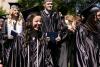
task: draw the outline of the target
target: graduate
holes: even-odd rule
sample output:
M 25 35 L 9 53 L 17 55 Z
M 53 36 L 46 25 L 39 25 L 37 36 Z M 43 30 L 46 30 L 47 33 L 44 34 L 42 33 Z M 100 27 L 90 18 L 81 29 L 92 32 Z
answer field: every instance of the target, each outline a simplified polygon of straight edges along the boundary
M 60 18 L 59 12 L 57 12 L 53 11 L 53 1 L 51 0 L 44 0 L 43 3 L 44 8 L 45 9 L 41 10 L 42 19 L 43 23 L 41 28 L 43 33 L 46 34 L 46 35 L 49 40 L 48 45 L 49 43 L 48 47 L 50 48 L 52 57 L 53 59 L 54 67 L 58 67 L 59 56 L 60 54 L 60 50 L 57 45 L 57 44 L 61 39 L 60 33 L 62 32 L 60 32 L 62 25 L 61 27 L 61 22 L 62 22 Z
M 98 62 L 98 66 L 100 66 L 100 7 L 96 7 L 99 8 L 93 13 L 95 13 L 95 17 L 96 27 L 96 31 L 94 32 L 95 34 L 95 38 L 94 39 L 98 44 L 98 54 L 97 52 L 98 57 L 97 58 Z
M 98 42 L 97 44 L 94 32 L 96 32 L 96 27 L 95 16 L 94 12 L 91 11 L 91 10 L 94 6 L 94 4 L 92 4 L 90 9 L 90 6 L 87 12 L 87 10 L 86 8 L 85 13 L 88 13 L 89 10 L 90 15 L 89 13 L 88 16 L 88 17 L 85 23 L 84 24 L 80 24 L 77 28 L 76 33 L 76 44 L 75 45 L 76 53 L 75 57 L 76 55 L 75 67 L 98 67 L 98 63 L 96 62 L 98 62 L 97 58 L 98 50 Z
M 67 27 L 66 31 L 67 29 L 66 33 L 67 31 L 66 36 L 65 40 L 64 38 L 66 45 L 66 53 L 63 54 L 65 55 L 66 54 L 65 58 L 67 55 L 67 61 L 66 59 L 67 63 L 66 61 L 66 67 L 74 67 L 75 53 L 75 47 L 74 49 L 75 45 L 75 35 L 76 27 L 78 24 L 77 25 L 75 24 L 81 22 L 77 20 L 79 20 L 79 18 L 77 16 L 73 15 L 66 15 L 65 18 L 65 24 Z M 62 67 L 64 67 L 63 65 Z M 64 46 L 64 45 L 63 44 L 63 46 Z M 63 56 L 62 55 L 62 57 L 63 57 Z
M 48 46 L 47 41 L 45 35 L 43 35 L 40 27 L 41 27 L 42 22 L 42 18 L 40 12 L 39 13 L 36 9 L 35 11 L 28 10 L 30 13 L 27 18 L 27 22 L 26 26 L 25 37 L 26 47 L 27 45 L 26 49 L 27 53 L 27 58 L 25 59 L 27 59 L 26 63 L 27 65 L 25 66 L 30 67 L 53 67 L 53 64 L 52 59 L 50 53 L 50 51 L 48 49 L 47 44 Z
M 3 16 L 0 16 L 0 67 L 3 67 L 4 61 L 4 43 L 5 39 L 4 41 L 5 32 L 4 27 L 5 29 L 5 18 L 6 20 L 5 16 L 1 15 Z
M 58 24 L 59 24 L 58 20 L 61 20 L 59 18 L 59 14 L 57 12 L 53 11 L 52 7 L 53 9 L 53 1 L 51 0 L 44 0 L 43 4 L 44 8 L 41 12 L 41 13 L 43 20 L 43 32 L 47 33 L 48 32 L 57 32 L 58 30 Z
M 6 21 L 6 29 L 7 39 L 5 43 L 4 44 L 4 53 L 5 51 L 4 58 L 5 56 L 4 61 L 4 66 L 7 67 L 23 67 L 21 61 L 21 56 L 22 58 L 21 54 L 22 56 L 21 51 L 21 46 L 22 46 L 21 42 L 22 42 L 20 37 L 19 37 L 21 34 L 23 30 L 23 26 L 24 28 L 23 23 L 24 22 L 23 17 L 20 11 L 20 9 L 21 5 L 18 3 L 13 3 L 11 2 L 9 3 L 10 7 L 9 14 Z

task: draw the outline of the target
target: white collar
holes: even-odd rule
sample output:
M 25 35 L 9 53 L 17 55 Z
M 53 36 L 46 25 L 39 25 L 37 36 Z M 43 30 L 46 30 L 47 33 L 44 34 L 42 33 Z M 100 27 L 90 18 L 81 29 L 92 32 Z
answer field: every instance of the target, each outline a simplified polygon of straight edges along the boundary
M 49 15 L 49 13 L 46 9 L 44 10 L 47 15 Z

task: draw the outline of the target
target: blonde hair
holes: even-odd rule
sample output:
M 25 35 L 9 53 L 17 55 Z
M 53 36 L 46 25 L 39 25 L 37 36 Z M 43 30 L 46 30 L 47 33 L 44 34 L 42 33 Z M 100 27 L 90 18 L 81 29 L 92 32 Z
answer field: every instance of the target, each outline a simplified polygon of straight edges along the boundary
M 74 20 L 75 22 L 75 19 L 76 21 L 75 16 L 71 15 L 66 15 L 65 18 L 65 20 L 68 20 L 70 25 L 71 24 L 72 24 Z
M 8 17 L 9 21 L 9 25 L 10 24 L 12 19 L 13 19 L 13 12 L 14 8 L 10 9 Z M 23 24 L 19 22 L 21 21 L 24 21 L 23 16 L 21 12 L 19 12 L 19 15 L 17 20 L 18 24 Z
M 65 22 L 68 27 L 68 29 L 69 29 L 73 31 L 75 31 L 76 27 L 76 16 L 72 15 L 66 15 L 65 18 Z

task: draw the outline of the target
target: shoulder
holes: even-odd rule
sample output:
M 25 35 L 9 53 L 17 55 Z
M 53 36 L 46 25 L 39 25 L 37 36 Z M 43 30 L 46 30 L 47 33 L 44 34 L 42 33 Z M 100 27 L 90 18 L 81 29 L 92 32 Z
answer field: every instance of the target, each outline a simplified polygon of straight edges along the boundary
M 54 15 L 58 15 L 58 12 L 54 11 L 52 11 L 53 16 Z
M 41 15 L 41 16 L 45 17 L 46 15 L 45 11 L 43 10 L 40 11 Z
M 52 13 L 52 17 L 53 16 L 56 18 L 60 17 L 59 12 L 53 11 Z

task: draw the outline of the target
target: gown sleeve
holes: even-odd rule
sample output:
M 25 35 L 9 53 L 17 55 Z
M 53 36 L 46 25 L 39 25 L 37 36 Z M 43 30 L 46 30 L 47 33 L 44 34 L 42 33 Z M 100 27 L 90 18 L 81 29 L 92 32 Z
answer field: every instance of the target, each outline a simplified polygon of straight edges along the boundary
M 91 67 L 89 66 L 93 67 L 97 67 L 97 59 L 96 61 L 97 47 L 95 43 L 94 44 L 93 34 L 92 33 L 87 31 L 87 29 L 83 26 L 81 26 L 77 29 L 76 34 L 76 60 L 77 62 L 76 63 L 77 67 Z

